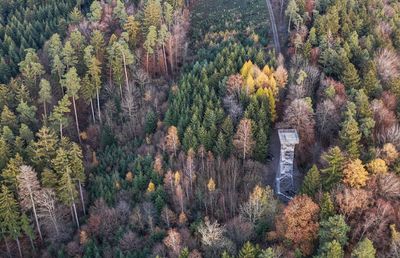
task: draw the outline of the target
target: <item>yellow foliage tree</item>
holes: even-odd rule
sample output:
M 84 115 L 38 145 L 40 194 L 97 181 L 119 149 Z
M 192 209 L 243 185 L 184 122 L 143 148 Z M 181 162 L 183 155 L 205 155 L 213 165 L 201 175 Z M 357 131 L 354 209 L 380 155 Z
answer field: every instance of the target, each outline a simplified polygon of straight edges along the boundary
M 125 178 L 126 181 L 131 182 L 133 181 L 133 173 L 130 171 L 128 171 Z
M 368 171 L 373 174 L 386 174 L 388 170 L 388 168 L 385 161 L 382 159 L 378 158 L 371 161 L 367 166 Z
M 181 182 L 180 181 L 181 176 L 179 171 L 176 171 L 174 175 L 174 181 L 175 185 L 177 185 Z
M 275 121 L 277 117 L 276 110 L 276 104 L 275 97 L 271 89 L 267 89 L 266 91 L 266 95 L 268 99 L 270 115 L 273 122 Z
M 273 73 L 273 70 L 267 65 L 265 65 L 263 69 L 263 73 L 269 77 L 271 77 Z
M 383 147 L 382 151 L 381 152 L 382 159 L 384 159 L 386 163 L 386 164 L 390 165 L 391 164 L 399 157 L 399 153 L 397 151 L 396 147 L 391 143 L 386 143 Z
M 349 162 L 346 166 L 343 172 L 344 176 L 343 182 L 351 187 L 358 189 L 365 186 L 367 181 L 369 178 L 368 172 L 367 171 L 364 167 L 360 159 L 356 159 L 354 160 Z
M 241 69 L 240 72 L 243 77 L 243 78 L 247 78 L 247 77 L 249 73 L 253 67 L 253 64 L 251 60 L 250 60 L 246 62 L 245 63 Z
M 266 87 L 269 83 L 269 79 L 268 76 L 263 73 L 259 73 L 258 77 L 256 79 L 256 84 L 257 88 L 262 88 Z
M 250 94 L 254 93 L 255 89 L 255 82 L 252 76 L 250 75 L 249 75 L 246 80 L 245 83 L 244 88 L 247 95 L 251 95 Z
M 148 185 L 147 192 L 149 192 L 150 193 L 155 191 L 155 185 L 151 180 Z
M 280 65 L 274 73 L 274 77 L 277 83 L 277 85 L 279 88 L 283 88 L 286 84 L 288 79 L 288 74 L 286 69 L 281 65 Z
M 213 179 L 214 178 L 210 178 L 208 182 L 207 187 L 209 192 L 213 192 L 215 191 L 216 185 Z

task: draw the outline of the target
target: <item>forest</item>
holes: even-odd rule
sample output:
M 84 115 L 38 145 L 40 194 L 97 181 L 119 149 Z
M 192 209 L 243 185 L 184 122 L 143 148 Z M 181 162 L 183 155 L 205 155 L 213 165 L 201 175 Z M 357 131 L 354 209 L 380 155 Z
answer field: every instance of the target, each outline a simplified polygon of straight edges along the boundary
M 345 258 L 400 257 L 400 123 L 400 2 L 372 0 L 118 0 L 0 0 L 0 257 L 144 257 L 199 258 L 203 257 L 240 258 Z M 296 129 L 299 137 L 294 156 L 296 175 L 292 196 L 285 198 L 276 193 L 275 177 L 278 173 L 279 147 L 278 129 Z M 275 32 L 274 25 L 278 27 L 281 53 L 276 52 Z M 274 20 L 268 10 L 272 3 Z

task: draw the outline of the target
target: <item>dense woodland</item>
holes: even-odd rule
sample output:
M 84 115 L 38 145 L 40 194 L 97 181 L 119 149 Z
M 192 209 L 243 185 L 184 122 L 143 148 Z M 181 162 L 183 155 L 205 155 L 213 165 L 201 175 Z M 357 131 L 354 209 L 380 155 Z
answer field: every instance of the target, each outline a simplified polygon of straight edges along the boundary
M 400 127 L 399 123 L 400 71 L 400 3 L 396 1 L 359 0 L 284 0 L 284 19 L 278 19 L 286 26 L 289 37 L 283 53 L 274 53 L 267 8 L 265 0 L 168 0 L 34 1 L 0 0 L 0 152 L 0 257 L 214 257 L 267 258 L 290 257 L 400 257 L 400 213 L 398 208 L 400 195 Z M 296 166 L 303 176 L 293 199 L 287 200 L 275 195 L 273 178 L 277 168 L 271 166 L 277 144 L 273 141 L 277 128 L 296 128 L 301 140 L 296 147 Z

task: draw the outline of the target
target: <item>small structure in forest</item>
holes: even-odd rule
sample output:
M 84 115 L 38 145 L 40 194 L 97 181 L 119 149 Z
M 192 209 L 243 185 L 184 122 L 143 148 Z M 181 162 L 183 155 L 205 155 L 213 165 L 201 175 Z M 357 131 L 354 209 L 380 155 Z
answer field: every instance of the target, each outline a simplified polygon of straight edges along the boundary
M 278 132 L 281 146 L 280 150 L 280 154 L 279 167 L 276 177 L 276 193 L 290 200 L 294 194 L 293 174 L 294 170 L 294 163 L 295 145 L 299 143 L 299 139 L 298 134 L 296 129 L 279 129 Z

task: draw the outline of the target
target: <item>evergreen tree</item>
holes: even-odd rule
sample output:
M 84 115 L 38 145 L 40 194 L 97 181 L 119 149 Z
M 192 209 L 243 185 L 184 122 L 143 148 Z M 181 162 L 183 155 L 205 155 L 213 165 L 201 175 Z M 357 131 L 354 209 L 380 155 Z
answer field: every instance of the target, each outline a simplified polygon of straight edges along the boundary
M 305 176 L 301 190 L 301 193 L 309 195 L 310 197 L 314 197 L 316 193 L 320 190 L 321 185 L 320 178 L 320 173 L 316 165 L 313 165 L 311 169 L 308 171 L 306 176 Z
M 146 39 L 143 45 L 143 46 L 146 51 L 146 68 L 147 74 L 149 71 L 149 55 L 153 55 L 154 53 L 154 47 L 156 46 L 157 38 L 157 31 L 155 26 L 150 26 L 149 29 L 149 31 L 146 37 Z
M 76 105 L 76 101 L 79 97 L 78 93 L 81 87 L 80 80 L 78 76 L 77 71 L 75 67 L 73 67 L 64 75 L 64 79 L 60 82 L 66 89 L 67 87 L 67 95 L 72 98 L 73 107 L 75 116 L 75 120 L 77 132 L 77 134 L 80 142 L 80 131 L 78 118 Z
M 99 22 L 101 20 L 102 14 L 102 7 L 100 2 L 98 1 L 93 1 L 91 5 L 90 6 L 90 13 L 88 15 L 90 21 L 95 22 Z
M 31 86 L 34 87 L 36 83 L 37 78 L 45 73 L 43 65 L 41 64 L 37 55 L 34 49 L 30 48 L 25 50 L 26 51 L 26 55 L 24 60 L 19 63 L 19 67 L 22 74 L 26 79 Z M 32 91 L 36 89 L 32 88 Z
M 47 119 L 47 104 L 50 104 L 51 102 L 52 95 L 51 92 L 51 88 L 50 84 L 47 80 L 43 79 L 40 82 L 39 99 L 38 98 L 39 103 L 43 104 L 43 107 L 45 119 Z
M 351 257 L 358 258 L 375 258 L 376 256 L 376 251 L 373 245 L 372 241 L 371 241 L 367 238 L 365 238 L 357 244 L 356 248 L 352 251 L 351 256 Z
M 124 25 L 124 30 L 128 33 L 129 37 L 129 45 L 132 49 L 135 48 L 138 38 L 140 30 L 140 23 L 136 20 L 134 16 L 129 16 L 127 19 L 126 23 Z
M 341 246 L 345 246 L 347 243 L 348 239 L 347 234 L 350 230 L 350 228 L 346 223 L 344 218 L 343 215 L 333 215 L 335 216 L 330 216 L 327 220 L 323 220 L 320 222 L 319 237 L 320 244 L 321 246 L 334 240 L 336 240 Z
M 52 113 L 50 114 L 49 121 L 56 123 L 55 129 L 56 128 L 58 128 L 60 133 L 60 137 L 64 136 L 63 135 L 63 127 L 67 125 L 68 121 L 65 115 L 66 114 L 70 112 L 70 107 L 71 103 L 69 100 L 68 96 L 64 96 L 53 109 Z
M 350 158 L 355 159 L 353 158 L 358 158 L 360 154 L 360 147 L 361 133 L 360 133 L 357 121 L 355 120 L 353 116 L 348 116 L 342 125 L 342 128 L 339 134 L 342 145 L 345 149 L 349 155 Z
M 322 154 L 322 159 L 325 163 L 326 164 L 325 168 L 320 171 L 323 173 L 323 179 L 322 184 L 325 190 L 329 191 L 332 187 L 342 179 L 343 175 L 343 171 L 345 163 L 345 159 L 339 147 L 335 146 L 335 147 L 331 148 L 326 152 Z
M 254 246 L 251 242 L 246 242 L 243 246 L 239 252 L 238 258 L 256 258 L 259 252 L 259 250 L 258 246 Z
M 352 63 L 349 63 L 345 68 L 342 80 L 345 86 L 349 89 L 359 89 L 360 87 L 360 79 L 358 73 L 356 69 Z
M 320 216 L 321 220 L 327 220 L 327 219 L 335 214 L 335 209 L 330 195 L 329 192 L 325 192 L 322 197 L 320 205 Z
M 31 227 L 29 219 L 25 213 L 24 212 L 21 216 L 21 220 L 20 223 L 22 232 L 24 232 L 28 237 L 31 243 L 32 249 L 35 250 L 33 240 L 35 236 L 32 227 Z
M 78 58 L 75 51 L 72 46 L 71 41 L 67 41 L 65 44 L 61 54 L 63 58 L 63 63 L 65 66 L 67 71 L 70 71 L 70 68 L 76 66 L 78 62 Z
M 20 257 L 22 257 L 21 246 L 20 248 L 19 238 L 21 234 L 20 218 L 20 214 L 18 210 L 18 206 L 17 203 L 9 189 L 4 185 L 2 185 L 0 195 L 0 227 L 3 234 L 7 231 L 7 235 L 16 240 L 19 252 Z
M 323 248 L 324 252 L 322 253 L 321 257 L 338 258 L 342 258 L 344 257 L 344 253 L 343 248 L 338 241 L 334 240 L 330 242 L 325 244 L 325 245 Z
M 2 172 L 2 179 L 3 179 L 2 183 L 15 193 L 16 193 L 17 187 L 18 187 L 18 183 L 17 178 L 20 173 L 20 166 L 23 165 L 23 161 L 21 156 L 17 153 L 14 158 L 11 158 L 8 162 L 6 167 Z

